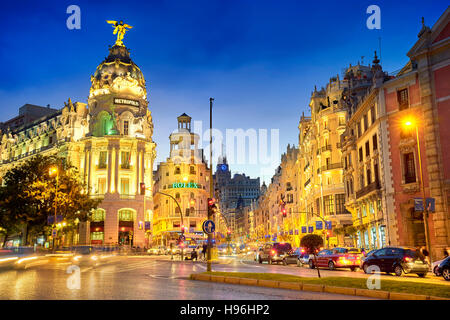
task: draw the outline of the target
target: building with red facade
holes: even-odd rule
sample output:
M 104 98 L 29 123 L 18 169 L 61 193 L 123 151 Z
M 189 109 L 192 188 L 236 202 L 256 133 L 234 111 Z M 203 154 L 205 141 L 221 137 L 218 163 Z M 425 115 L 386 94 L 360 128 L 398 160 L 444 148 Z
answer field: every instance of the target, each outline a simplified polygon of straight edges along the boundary
M 450 7 L 444 13 L 432 28 L 427 27 L 424 22 L 417 41 L 407 54 L 410 60 L 396 77 L 384 83 L 381 102 L 387 125 L 387 149 L 385 156 L 389 164 L 384 170 L 390 178 L 385 181 L 386 185 L 387 208 L 390 218 L 390 245 L 426 246 L 428 237 L 433 261 L 442 257 L 445 248 L 450 246 L 450 216 L 449 212 L 450 198 Z M 434 198 L 434 212 L 423 211 L 415 209 L 415 199 Z

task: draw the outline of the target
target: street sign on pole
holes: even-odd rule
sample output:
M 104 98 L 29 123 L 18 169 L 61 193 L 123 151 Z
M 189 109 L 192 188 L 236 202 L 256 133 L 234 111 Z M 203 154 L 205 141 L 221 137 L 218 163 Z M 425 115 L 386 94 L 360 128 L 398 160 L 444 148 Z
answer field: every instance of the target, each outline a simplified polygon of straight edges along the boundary
M 205 233 L 209 235 L 215 232 L 215 225 L 213 221 L 211 220 L 205 220 L 202 225 L 202 229 L 204 232 Z
M 55 227 L 52 231 L 52 237 L 56 237 L 57 235 L 57 230 Z
M 323 222 L 321 221 L 316 221 L 316 230 L 322 230 L 323 228 Z
M 424 210 L 424 206 L 423 199 L 421 198 L 414 198 L 414 211 L 419 212 L 423 212 Z

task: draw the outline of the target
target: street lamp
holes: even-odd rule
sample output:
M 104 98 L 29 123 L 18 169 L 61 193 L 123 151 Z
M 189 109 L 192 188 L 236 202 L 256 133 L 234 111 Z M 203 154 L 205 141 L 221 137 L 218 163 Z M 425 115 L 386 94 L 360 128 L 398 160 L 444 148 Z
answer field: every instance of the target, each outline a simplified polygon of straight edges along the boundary
M 56 231 L 57 213 L 57 199 L 58 185 L 59 175 L 59 171 L 57 166 L 53 166 L 49 168 L 49 176 L 51 177 L 56 176 L 56 186 L 55 191 L 54 208 L 55 206 L 54 215 L 54 229 L 52 229 L 52 240 L 53 243 L 52 248 L 54 253 L 55 251 L 55 242 L 56 234 L 55 229 Z M 53 234 L 54 232 L 55 234 L 54 236 Z
M 426 197 L 424 183 L 422 165 L 420 146 L 419 140 L 418 125 L 414 118 L 409 118 L 404 121 L 403 125 L 406 129 L 410 129 L 413 127 L 415 128 L 416 138 L 418 157 L 420 176 L 422 193 L 424 210 L 423 217 L 425 233 L 425 237 L 427 250 L 429 254 L 430 260 L 430 264 L 432 263 L 431 252 L 431 248 L 429 235 L 428 224 L 428 211 L 426 205 Z

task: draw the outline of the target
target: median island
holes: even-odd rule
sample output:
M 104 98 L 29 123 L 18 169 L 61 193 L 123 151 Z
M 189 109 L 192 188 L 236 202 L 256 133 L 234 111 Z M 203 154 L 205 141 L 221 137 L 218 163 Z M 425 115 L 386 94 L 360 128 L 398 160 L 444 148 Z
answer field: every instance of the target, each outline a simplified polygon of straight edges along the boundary
M 423 300 L 439 298 L 445 298 L 450 299 L 450 286 L 437 284 L 421 283 L 415 281 L 401 280 L 403 281 L 380 279 L 380 290 L 375 289 L 368 290 L 366 278 L 336 277 L 324 277 L 320 278 L 302 277 L 292 275 L 272 273 L 253 273 L 231 272 L 203 272 L 205 273 L 191 275 L 191 279 L 198 280 L 229 283 L 247 285 L 252 285 L 309 291 L 316 291 L 364 296 L 384 299 L 399 300 L 408 300 L 412 299 Z

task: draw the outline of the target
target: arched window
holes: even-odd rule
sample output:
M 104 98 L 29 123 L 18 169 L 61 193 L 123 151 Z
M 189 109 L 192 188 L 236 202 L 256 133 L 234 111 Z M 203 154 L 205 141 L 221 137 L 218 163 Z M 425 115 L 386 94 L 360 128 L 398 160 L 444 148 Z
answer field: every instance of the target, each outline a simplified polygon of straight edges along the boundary
M 127 209 L 123 209 L 119 211 L 119 221 L 133 221 L 134 219 L 133 211 Z
M 175 173 L 174 174 L 176 175 L 181 173 L 181 171 L 179 167 L 176 167 L 175 169 Z
M 101 209 L 97 209 L 92 213 L 91 217 L 91 221 L 97 222 L 104 221 L 105 219 L 105 210 Z

